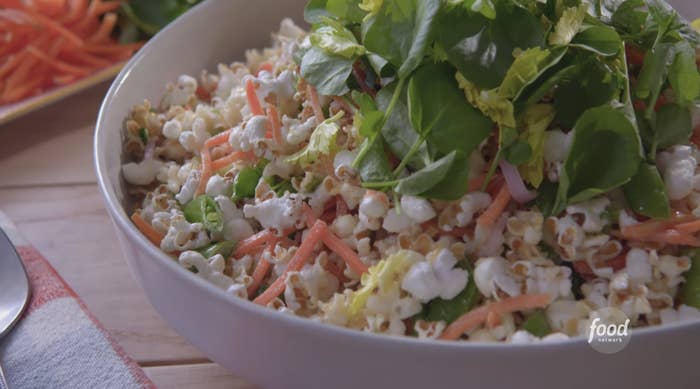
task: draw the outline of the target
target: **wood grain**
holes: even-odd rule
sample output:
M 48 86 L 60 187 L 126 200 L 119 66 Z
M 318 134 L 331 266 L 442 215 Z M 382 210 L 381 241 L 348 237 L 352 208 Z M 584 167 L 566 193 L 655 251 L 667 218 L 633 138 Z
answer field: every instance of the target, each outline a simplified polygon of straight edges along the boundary
M 160 389 L 261 389 L 260 388 L 232 375 L 227 371 L 218 365 L 211 363 L 204 364 L 148 367 L 144 369 L 147 375 L 155 382 L 157 382 Z

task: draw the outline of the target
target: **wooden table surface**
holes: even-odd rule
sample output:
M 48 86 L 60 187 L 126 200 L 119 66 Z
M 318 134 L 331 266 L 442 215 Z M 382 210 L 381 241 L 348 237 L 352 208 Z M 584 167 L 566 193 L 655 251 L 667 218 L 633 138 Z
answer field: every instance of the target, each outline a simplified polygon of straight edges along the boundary
M 256 387 L 232 375 L 206 357 L 170 328 L 157 314 L 131 276 L 124 260 L 97 187 L 92 160 L 93 131 L 99 106 L 109 84 L 102 84 L 65 100 L 0 126 L 0 207 L 16 224 L 21 232 L 52 264 L 123 347 L 128 355 L 138 362 L 159 388 L 219 388 L 250 389 Z

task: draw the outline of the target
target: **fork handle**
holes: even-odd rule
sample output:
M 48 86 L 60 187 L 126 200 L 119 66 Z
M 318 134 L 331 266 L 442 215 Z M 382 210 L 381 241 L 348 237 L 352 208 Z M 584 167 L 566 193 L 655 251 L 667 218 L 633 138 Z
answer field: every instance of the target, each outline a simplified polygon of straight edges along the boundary
M 0 366 L 0 389 L 9 389 L 9 386 L 6 380 L 6 379 L 1 363 Z

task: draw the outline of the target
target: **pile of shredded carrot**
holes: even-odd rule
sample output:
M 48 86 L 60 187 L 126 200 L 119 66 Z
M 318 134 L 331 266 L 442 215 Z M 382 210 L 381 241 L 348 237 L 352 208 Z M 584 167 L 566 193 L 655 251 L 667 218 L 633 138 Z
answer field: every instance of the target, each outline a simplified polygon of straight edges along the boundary
M 0 94 L 0 104 L 12 103 L 43 92 L 53 87 L 69 84 L 99 70 L 128 59 L 143 43 L 119 44 L 112 36 L 117 20 L 116 10 L 120 7 L 121 1 L 85 0 L 0 0 Z

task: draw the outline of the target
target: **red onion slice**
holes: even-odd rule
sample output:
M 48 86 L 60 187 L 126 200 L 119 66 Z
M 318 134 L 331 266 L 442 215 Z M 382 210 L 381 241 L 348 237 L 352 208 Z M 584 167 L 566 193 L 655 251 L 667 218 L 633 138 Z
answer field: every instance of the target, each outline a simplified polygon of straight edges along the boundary
M 517 168 L 513 165 L 502 159 L 499 164 L 500 167 L 511 195 L 515 201 L 521 204 L 526 203 L 537 197 L 537 192 L 535 191 L 528 190 Z

